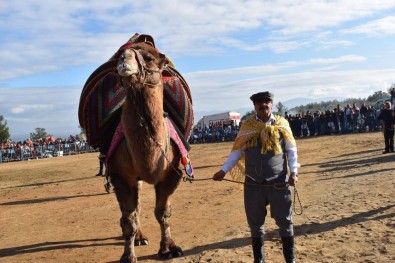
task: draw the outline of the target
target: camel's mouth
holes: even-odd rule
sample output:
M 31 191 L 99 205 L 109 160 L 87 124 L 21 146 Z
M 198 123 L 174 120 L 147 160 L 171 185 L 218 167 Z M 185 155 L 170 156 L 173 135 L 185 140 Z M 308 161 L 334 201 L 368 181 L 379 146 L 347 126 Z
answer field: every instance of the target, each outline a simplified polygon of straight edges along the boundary
M 127 63 L 122 62 L 117 65 L 117 71 L 120 76 L 130 76 L 134 74 L 138 74 L 139 72 L 138 67 L 136 67 L 132 65 L 127 64 Z

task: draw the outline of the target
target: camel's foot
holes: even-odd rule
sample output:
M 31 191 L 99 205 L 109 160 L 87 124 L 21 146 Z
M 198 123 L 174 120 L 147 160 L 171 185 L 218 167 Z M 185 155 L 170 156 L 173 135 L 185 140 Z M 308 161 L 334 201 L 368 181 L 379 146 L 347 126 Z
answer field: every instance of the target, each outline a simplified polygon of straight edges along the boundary
M 139 246 L 148 245 L 149 244 L 149 240 L 148 239 L 143 233 L 141 230 L 142 229 L 139 229 L 136 234 L 135 237 L 134 244 L 135 246 Z
M 184 255 L 184 254 L 181 248 L 175 245 L 171 245 L 169 248 L 169 251 L 161 251 L 161 249 L 158 253 L 158 257 L 161 259 L 168 259 L 180 257 Z
M 137 258 L 131 255 L 123 255 L 120 260 L 120 263 L 137 263 Z

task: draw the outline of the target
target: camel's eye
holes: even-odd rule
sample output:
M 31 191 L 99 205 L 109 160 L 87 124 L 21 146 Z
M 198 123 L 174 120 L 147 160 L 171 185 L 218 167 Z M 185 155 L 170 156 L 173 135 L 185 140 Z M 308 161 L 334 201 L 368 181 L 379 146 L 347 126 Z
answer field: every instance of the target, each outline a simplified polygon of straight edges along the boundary
M 155 57 L 150 54 L 144 54 L 143 56 L 144 60 L 148 63 L 155 61 Z

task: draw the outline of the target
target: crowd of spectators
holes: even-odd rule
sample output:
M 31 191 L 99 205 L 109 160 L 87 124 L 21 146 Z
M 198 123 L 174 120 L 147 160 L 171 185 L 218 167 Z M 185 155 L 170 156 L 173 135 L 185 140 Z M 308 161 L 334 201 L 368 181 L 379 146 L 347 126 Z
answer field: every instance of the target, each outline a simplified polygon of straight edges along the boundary
M 72 135 L 65 139 L 59 138 L 56 139 L 52 136 L 48 136 L 44 138 L 33 141 L 29 138 L 23 141 L 16 142 L 11 140 L 6 140 L 2 142 L 0 146 L 0 163 L 5 162 L 23 160 L 34 159 L 58 156 L 63 155 L 73 154 L 85 152 L 96 151 L 87 144 L 85 140 L 81 140 L 78 135 L 73 136 Z
M 289 122 L 293 133 L 296 138 L 312 136 L 342 134 L 361 132 L 377 131 L 381 129 L 381 125 L 378 119 L 378 111 L 371 106 L 366 106 L 364 102 L 360 107 L 354 104 L 347 104 L 344 108 L 339 105 L 332 110 L 320 111 L 312 112 L 308 111 L 292 115 L 285 112 L 285 117 Z M 74 136 L 70 135 L 67 139 L 56 138 L 51 135 L 33 142 L 30 138 L 23 141 L 15 142 L 9 140 L 1 142 L 0 155 L 0 163 L 9 161 L 33 159 L 88 152 L 97 151 L 89 146 L 85 140 L 80 139 L 78 135 Z M 236 137 L 240 128 L 232 122 L 222 121 L 217 121 L 205 126 L 195 126 L 188 141 L 190 144 L 224 142 L 233 141 Z
M 211 143 L 218 142 L 233 141 L 237 135 L 240 127 L 236 125 L 232 122 L 222 121 L 212 122 L 208 125 L 200 127 L 201 126 L 196 126 L 193 130 L 191 135 L 189 139 L 189 144 L 204 143 Z
M 286 113 L 285 116 L 289 122 L 293 133 L 295 137 L 301 137 L 323 135 L 343 134 L 359 132 L 377 131 L 381 129 L 377 111 L 373 106 L 368 106 L 363 103 L 360 108 L 354 104 L 348 104 L 344 107 L 338 106 L 332 110 L 309 112 L 311 111 L 306 111 L 306 113 L 296 114 L 294 115 Z
M 355 104 L 347 104 L 343 107 L 339 104 L 333 110 L 319 111 L 312 112 L 308 111 L 296 114 L 291 114 L 285 113 L 285 117 L 289 122 L 293 133 L 296 138 L 311 136 L 343 134 L 362 132 L 377 131 L 381 130 L 381 124 L 378 118 L 378 112 L 373 106 L 369 106 L 364 103 L 359 107 Z M 201 127 L 195 127 L 189 140 L 190 144 L 201 143 L 207 143 L 229 141 L 233 141 L 237 135 L 239 127 L 226 122 L 214 122 L 209 125 Z

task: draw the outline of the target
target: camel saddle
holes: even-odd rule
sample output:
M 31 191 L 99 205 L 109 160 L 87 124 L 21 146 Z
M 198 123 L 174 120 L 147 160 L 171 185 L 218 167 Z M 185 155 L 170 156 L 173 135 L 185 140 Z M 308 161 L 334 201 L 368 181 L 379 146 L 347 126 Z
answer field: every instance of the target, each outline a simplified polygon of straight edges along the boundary
M 80 97 L 79 108 L 79 121 L 81 126 L 85 131 L 88 143 L 95 148 L 100 148 L 101 153 L 106 153 L 109 147 L 115 131 L 121 119 L 122 107 L 126 95 L 125 90 L 120 83 L 116 68 L 120 56 L 125 49 L 132 47 L 135 43 L 144 42 L 148 43 L 155 47 L 154 39 L 148 35 L 141 35 L 136 33 L 132 38 L 119 48 L 119 50 L 106 62 L 97 68 L 88 78 L 84 86 Z M 191 93 L 187 83 L 180 73 L 176 70 L 174 65 L 168 57 L 168 62 L 162 73 L 164 96 L 164 110 L 173 122 L 180 136 L 189 149 L 187 142 L 191 134 L 194 120 L 194 114 Z

